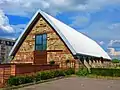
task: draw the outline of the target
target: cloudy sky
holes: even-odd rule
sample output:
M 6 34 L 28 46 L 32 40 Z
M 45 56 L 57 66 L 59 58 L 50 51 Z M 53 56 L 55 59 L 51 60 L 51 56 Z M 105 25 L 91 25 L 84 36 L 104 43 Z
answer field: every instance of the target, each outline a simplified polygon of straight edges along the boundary
M 13 38 L 14 38 L 18 37 L 25 27 L 31 18 L 35 13 L 38 9 L 40 9 L 44 11 L 58 19 L 63 22 L 74 28 L 80 32 L 95 40 L 107 51 L 107 48 L 111 46 L 114 47 L 116 46 L 114 46 L 117 42 L 117 47 L 119 47 L 120 45 L 120 0 L 0 0 L 0 37 Z

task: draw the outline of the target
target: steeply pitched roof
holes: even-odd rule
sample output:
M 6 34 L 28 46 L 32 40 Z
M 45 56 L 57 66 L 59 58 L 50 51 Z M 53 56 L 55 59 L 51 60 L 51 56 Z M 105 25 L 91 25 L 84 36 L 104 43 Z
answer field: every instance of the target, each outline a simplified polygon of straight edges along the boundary
M 34 16 L 29 23 L 26 28 L 20 36 L 12 49 L 9 55 L 11 56 L 15 54 L 17 49 L 22 42 L 23 38 L 25 38 L 26 34 L 26 32 L 30 29 L 28 29 L 31 24 L 32 23 L 33 23 L 40 13 L 41 16 L 42 14 L 42 18 L 43 16 L 56 31 L 66 44 L 73 54 L 73 55 L 80 54 L 85 55 L 98 57 L 102 57 L 106 59 L 111 59 L 108 55 L 95 41 L 91 39 L 79 32 L 65 24 L 56 19 L 55 18 L 40 10 L 34 15 Z

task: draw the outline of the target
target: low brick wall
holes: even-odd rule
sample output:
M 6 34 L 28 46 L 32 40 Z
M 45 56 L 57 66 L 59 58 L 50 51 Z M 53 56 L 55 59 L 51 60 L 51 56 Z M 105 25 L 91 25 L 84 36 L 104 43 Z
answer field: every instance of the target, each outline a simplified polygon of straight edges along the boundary
M 14 76 L 27 74 L 34 73 L 45 70 L 58 69 L 59 69 L 59 65 L 52 65 L 52 66 L 47 64 L 45 65 L 34 65 L 30 63 L 28 64 L 0 64 L 0 87 L 4 87 L 5 84 L 7 80 L 11 75 Z
M 14 71 L 16 72 L 12 75 L 17 75 L 29 73 L 35 73 L 39 71 L 48 70 L 54 69 L 58 69 L 60 67 L 57 65 L 51 65 L 53 66 L 49 65 L 45 64 L 47 65 L 39 65 L 25 64 L 19 64 L 17 65 L 12 65 L 13 69 L 16 69 Z

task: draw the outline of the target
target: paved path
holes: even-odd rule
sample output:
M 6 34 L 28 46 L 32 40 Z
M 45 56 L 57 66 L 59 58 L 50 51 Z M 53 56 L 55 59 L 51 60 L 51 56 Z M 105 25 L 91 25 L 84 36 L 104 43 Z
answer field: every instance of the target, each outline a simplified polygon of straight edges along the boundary
M 87 78 L 71 77 L 72 78 L 67 78 L 54 81 L 43 83 L 30 86 L 18 89 L 19 90 L 120 90 L 120 80 L 107 80 L 99 79 Z

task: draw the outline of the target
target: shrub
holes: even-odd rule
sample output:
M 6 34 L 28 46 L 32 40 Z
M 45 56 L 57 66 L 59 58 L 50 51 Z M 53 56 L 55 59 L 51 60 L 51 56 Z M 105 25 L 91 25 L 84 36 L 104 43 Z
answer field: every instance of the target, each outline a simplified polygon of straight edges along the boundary
M 40 72 L 39 72 L 35 74 L 34 77 L 36 82 L 40 81 L 41 80 L 41 76 Z
M 89 73 L 87 68 L 80 68 L 76 73 L 76 75 L 81 76 L 87 76 Z
M 44 71 L 40 73 L 41 79 L 42 80 L 50 79 L 51 77 L 50 73 L 51 74 L 49 71 Z
M 63 70 L 57 70 L 47 71 L 43 71 L 39 72 L 34 75 L 30 76 L 12 76 L 8 79 L 7 84 L 7 85 L 11 86 L 15 85 L 16 86 L 22 84 L 30 83 L 36 81 L 37 82 L 41 80 L 51 79 L 52 78 L 62 76 L 74 74 L 75 70 L 74 72 L 74 69 L 70 68 L 71 69 Z
M 75 70 L 72 68 L 70 68 L 64 71 L 65 75 L 70 75 L 75 73 Z
M 65 73 L 61 70 L 54 70 L 53 72 L 52 70 L 53 76 L 53 77 L 57 77 L 65 75 L 63 74 Z
M 8 85 L 10 86 L 15 85 L 15 86 L 19 85 L 19 80 L 17 76 L 16 77 L 12 76 L 11 75 L 7 82 Z
M 59 70 L 55 71 L 55 76 L 58 76 L 56 77 L 61 76 L 65 76 L 64 70 Z
M 24 80 L 22 84 L 34 82 L 35 79 L 34 76 L 24 76 L 23 78 Z
M 34 80 L 33 76 L 12 76 L 8 79 L 7 83 L 9 86 L 14 85 L 16 86 L 22 84 L 33 82 Z
M 55 64 L 55 60 L 54 62 L 53 60 L 49 62 L 50 65 L 54 65 Z
M 116 69 L 104 68 L 91 68 L 91 74 L 102 76 L 111 76 L 114 77 L 112 76 L 116 77 L 120 77 L 120 69 Z

